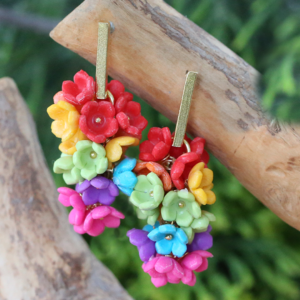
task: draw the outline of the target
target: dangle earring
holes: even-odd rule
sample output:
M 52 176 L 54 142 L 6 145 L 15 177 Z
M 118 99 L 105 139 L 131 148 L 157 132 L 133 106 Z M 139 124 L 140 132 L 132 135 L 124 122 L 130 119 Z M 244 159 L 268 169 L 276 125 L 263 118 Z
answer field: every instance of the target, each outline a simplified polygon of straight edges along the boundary
M 152 283 L 157 287 L 170 283 L 182 283 L 193 286 L 196 282 L 195 272 L 202 272 L 208 268 L 208 258 L 213 256 L 207 251 L 213 244 L 210 222 L 215 221 L 214 215 L 200 208 L 204 205 L 212 204 L 217 200 L 212 190 L 213 172 L 206 167 L 210 157 L 204 148 L 205 142 L 203 138 L 197 137 L 191 140 L 185 134 L 192 96 L 197 73 L 193 72 L 187 73 L 180 109 L 174 135 L 167 127 L 161 128 L 154 127 L 149 130 L 148 139 L 140 144 L 139 160 L 126 157 L 125 153 L 129 146 L 137 146 L 148 123 L 141 113 L 141 105 L 133 101 L 133 95 L 125 91 L 124 85 L 115 79 L 107 83 L 106 64 L 110 25 L 106 23 L 99 23 L 96 71 L 96 81 L 82 70 L 75 74 L 74 81 L 63 81 L 62 90 L 54 96 L 54 103 L 46 110 L 53 120 L 51 128 L 54 135 L 62 139 L 59 148 L 62 154 L 55 162 L 53 168 L 55 173 L 62 174 L 67 185 L 76 185 L 75 190 L 64 187 L 58 188 L 60 204 L 73 208 L 69 215 L 69 221 L 77 233 L 98 236 L 104 231 L 105 227 L 116 228 L 120 226 L 120 220 L 126 218 L 123 214 L 111 206 L 121 191 L 129 196 L 129 201 L 134 205 L 138 218 L 146 220 L 147 224 L 143 229 L 130 229 L 127 234 L 132 245 L 137 246 L 143 270 L 151 276 Z
M 142 269 L 151 276 L 152 283 L 157 287 L 170 283 L 176 284 L 182 282 L 192 287 L 196 282 L 195 272 L 201 272 L 206 270 L 208 266 L 208 258 L 213 256 L 207 250 L 212 247 L 213 241 L 210 232 L 212 228 L 210 222 L 215 221 L 214 215 L 201 209 L 201 205 L 212 204 L 217 200 L 212 190 L 213 172 L 206 167 L 209 160 L 209 154 L 204 150 L 205 139 L 198 137 L 191 140 L 185 135 L 192 95 L 197 73 L 188 71 L 175 131 L 173 135 L 167 127 L 161 129 L 154 127 L 149 130 L 148 139 L 140 144 L 139 160 L 133 170 L 137 177 L 137 182 L 130 196 L 130 201 L 136 208 L 138 218 L 146 219 L 148 224 L 142 229 L 131 229 L 127 234 L 132 244 L 137 246 L 140 258 L 143 262 Z

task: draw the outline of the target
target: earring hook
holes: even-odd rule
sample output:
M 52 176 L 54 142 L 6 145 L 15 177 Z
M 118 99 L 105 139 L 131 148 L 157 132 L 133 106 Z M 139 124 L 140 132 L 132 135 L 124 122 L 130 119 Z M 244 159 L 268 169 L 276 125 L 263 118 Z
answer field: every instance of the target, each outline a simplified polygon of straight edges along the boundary
M 197 72 L 189 71 L 188 70 L 186 77 L 181 103 L 179 112 L 176 124 L 175 133 L 172 146 L 175 147 L 181 147 L 184 141 L 186 130 L 188 118 L 193 92 L 196 79 L 196 77 L 198 74 Z
M 98 25 L 98 41 L 97 48 L 96 71 L 96 78 L 97 90 L 96 95 L 98 99 L 106 99 L 107 95 L 106 93 L 107 71 L 107 59 L 108 43 L 108 39 L 110 28 L 110 23 L 103 23 L 99 22 Z

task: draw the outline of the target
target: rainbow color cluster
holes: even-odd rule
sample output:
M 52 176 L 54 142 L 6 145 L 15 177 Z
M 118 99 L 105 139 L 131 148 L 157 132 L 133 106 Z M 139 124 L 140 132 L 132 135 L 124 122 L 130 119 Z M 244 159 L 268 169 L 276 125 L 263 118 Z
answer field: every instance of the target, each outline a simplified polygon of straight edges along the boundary
M 198 137 L 192 140 L 186 137 L 181 147 L 177 148 L 172 146 L 173 136 L 168 128 L 150 128 L 148 135 L 148 139 L 140 144 L 139 160 L 126 157 L 125 153 L 128 147 L 138 145 L 148 122 L 141 114 L 141 107 L 125 89 L 119 81 L 113 80 L 107 84 L 107 99 L 101 100 L 96 98 L 95 80 L 84 71 L 80 71 L 74 75 L 74 81 L 64 81 L 60 92 L 54 96 L 54 104 L 47 109 L 49 116 L 54 120 L 51 127 L 53 134 L 62 140 L 59 148 L 62 154 L 54 163 L 54 173 L 62 174 L 67 185 L 76 185 L 75 190 L 65 187 L 58 188 L 59 200 L 64 206 L 73 208 L 69 215 L 69 221 L 77 233 L 99 236 L 106 227 L 115 228 L 120 227 L 120 220 L 126 217 L 111 206 L 121 191 L 129 196 L 129 200 L 135 208 L 138 218 L 147 220 L 147 225 L 142 229 L 130 229 L 127 234 L 131 243 L 138 248 L 143 270 L 149 274 L 153 283 L 157 287 L 170 283 L 180 283 L 194 285 L 196 281 L 195 272 L 202 272 L 208 268 L 207 258 L 213 255 L 207 251 L 213 244 L 210 222 L 215 220 L 214 215 L 202 209 L 203 205 L 212 204 L 217 200 L 212 190 L 213 172 L 206 167 L 210 157 L 204 149 L 205 139 Z

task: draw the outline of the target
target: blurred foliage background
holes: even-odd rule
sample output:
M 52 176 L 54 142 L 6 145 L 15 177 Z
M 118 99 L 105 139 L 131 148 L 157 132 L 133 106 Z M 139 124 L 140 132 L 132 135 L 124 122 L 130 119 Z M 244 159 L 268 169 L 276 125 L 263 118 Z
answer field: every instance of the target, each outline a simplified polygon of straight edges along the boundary
M 94 238 L 85 237 L 92 251 L 102 262 L 108 266 L 134 298 L 140 300 L 180 299 L 185 300 L 251 300 L 300 300 L 300 237 L 299 232 L 285 224 L 244 189 L 240 184 L 213 156 L 209 165 L 215 172 L 215 192 L 217 196 L 217 203 L 208 209 L 217 216 L 217 221 L 213 225 L 214 245 L 211 251 L 214 256 L 207 271 L 198 275 L 197 284 L 193 287 L 170 284 L 164 287 L 157 289 L 152 286 L 148 275 L 143 273 L 136 248 L 129 243 L 125 233 L 132 228 L 142 228 L 143 222 L 137 219 L 125 196 L 120 196 L 115 203 L 115 207 L 127 215 L 119 230 L 107 229 L 102 236 Z M 294 121 L 300 118 L 299 110 L 300 106 L 300 4 L 299 0 L 167 0 L 169 4 L 221 41 L 262 73 L 261 96 L 264 107 L 281 120 Z M 9 76 L 15 80 L 33 115 L 37 125 L 38 134 L 50 169 L 59 155 L 58 147 L 59 141 L 50 132 L 51 119 L 46 115 L 46 109 L 52 102 L 53 95 L 60 89 L 63 80 L 71 79 L 78 70 L 82 69 L 93 75 L 96 68 L 75 54 L 52 41 L 45 30 L 32 29 L 7 23 L 0 24 L 0 77 Z M 1 0 L 1 6 L 19 13 L 34 14 L 45 19 L 59 20 L 80 4 L 80 0 L 53 0 L 49 1 L 29 0 Z M 142 105 L 142 111 L 149 121 L 149 127 L 155 126 L 175 128 L 172 123 L 141 100 L 136 98 Z M 61 176 L 53 174 L 57 186 L 64 185 Z M 137 155 L 137 148 L 130 153 L 131 157 Z

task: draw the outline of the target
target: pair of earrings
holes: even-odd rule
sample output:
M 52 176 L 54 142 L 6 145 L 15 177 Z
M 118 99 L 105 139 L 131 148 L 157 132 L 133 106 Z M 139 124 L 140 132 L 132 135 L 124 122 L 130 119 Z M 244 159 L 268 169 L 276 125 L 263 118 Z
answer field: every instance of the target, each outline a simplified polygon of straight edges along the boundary
M 51 128 L 54 135 L 62 139 L 59 148 L 62 154 L 54 163 L 54 173 L 63 174 L 63 178 L 67 185 L 76 185 L 75 190 L 65 187 L 59 187 L 59 200 L 64 206 L 73 208 L 69 215 L 69 221 L 77 233 L 98 236 L 107 228 L 116 228 L 120 226 L 120 221 L 126 217 L 112 206 L 120 191 L 129 196 L 129 200 L 135 208 L 138 218 L 147 220 L 147 225 L 142 229 L 130 229 L 127 234 L 131 243 L 138 248 L 139 256 L 143 262 L 142 269 L 151 276 L 152 283 L 157 287 L 170 283 L 182 283 L 193 286 L 196 282 L 195 272 L 202 272 L 208 268 L 208 258 L 213 256 L 208 250 L 213 244 L 210 222 L 215 221 L 214 215 L 202 209 L 202 205 L 213 204 L 217 198 L 211 190 L 213 186 L 213 172 L 206 167 L 210 157 L 204 148 L 205 142 L 203 138 L 197 137 L 191 140 L 185 134 L 192 95 L 197 73 L 188 71 L 178 118 L 174 135 L 167 127 L 161 128 L 154 127 L 149 130 L 148 139 L 140 144 L 139 160 L 124 156 L 128 147 L 137 146 L 148 123 L 141 113 L 140 104 L 133 101 L 133 95 L 125 91 L 124 85 L 115 79 L 107 84 L 106 65 L 109 23 L 99 23 L 96 74 L 96 81 L 82 70 L 75 74 L 74 81 L 63 81 L 62 88 L 54 97 L 54 103 L 46 110 L 53 120 Z

